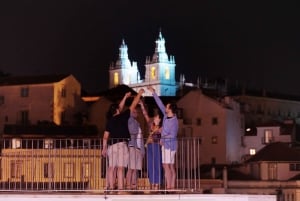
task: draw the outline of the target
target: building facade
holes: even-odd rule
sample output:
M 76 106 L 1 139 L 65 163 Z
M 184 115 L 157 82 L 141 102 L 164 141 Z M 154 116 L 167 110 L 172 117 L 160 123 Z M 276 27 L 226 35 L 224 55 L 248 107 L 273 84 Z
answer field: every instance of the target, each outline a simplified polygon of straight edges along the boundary
M 179 136 L 188 138 L 199 137 L 201 138 L 200 154 L 200 158 L 201 164 L 228 164 L 240 162 L 241 158 L 240 152 L 241 144 L 241 138 L 243 134 L 243 117 L 240 112 L 240 108 L 238 103 L 229 97 L 225 97 L 224 99 L 217 100 L 203 94 L 201 90 L 196 89 L 183 96 L 177 103 L 178 107 L 181 108 L 179 122 L 180 131 Z
M 145 66 L 145 75 L 143 80 L 140 79 L 140 74 L 136 62 L 131 62 L 128 57 L 128 48 L 123 39 L 121 46 L 120 46 L 119 50 L 119 57 L 115 64 L 112 64 L 109 68 L 109 87 L 112 88 L 117 86 L 123 84 L 127 85 L 137 91 L 141 88 L 145 88 L 150 85 L 154 87 L 156 91 L 159 96 L 175 96 L 178 86 L 175 79 L 175 56 L 168 56 L 165 45 L 165 40 L 160 31 L 159 33 L 158 39 L 155 41 L 156 45 L 154 53 L 152 58 L 147 56 Z M 147 89 L 145 95 L 145 96 L 149 96 L 152 94 L 148 94 Z
M 53 76 L 38 76 L 12 77 L 2 78 L 0 81 L 0 119 L 1 131 L 3 131 L 3 127 L 5 124 L 24 125 L 32 125 L 37 124 L 40 122 L 46 122 L 53 123 L 57 125 L 70 124 L 75 124 L 77 120 L 75 116 L 78 114 L 84 114 L 86 109 L 85 103 L 81 98 L 81 84 L 77 81 L 73 75 L 55 75 Z

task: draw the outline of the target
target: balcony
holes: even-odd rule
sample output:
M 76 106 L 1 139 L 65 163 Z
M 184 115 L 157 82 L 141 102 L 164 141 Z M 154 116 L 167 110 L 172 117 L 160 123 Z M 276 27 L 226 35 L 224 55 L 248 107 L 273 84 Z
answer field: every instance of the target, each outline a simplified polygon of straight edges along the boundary
M 0 164 L 1 168 L 0 175 L 0 189 L 6 191 L 65 191 L 91 191 L 104 192 L 106 188 L 106 176 L 107 158 L 101 157 L 101 149 L 102 141 L 96 138 L 90 139 L 23 139 L 19 138 L 17 139 L 7 138 L 1 140 L 1 147 Z M 176 191 L 185 192 L 200 192 L 200 151 L 201 140 L 193 138 L 178 139 L 178 148 L 175 161 L 176 173 Z M 137 191 L 150 191 L 150 185 L 148 175 L 150 174 L 147 168 L 147 154 L 144 155 L 143 161 L 142 170 L 138 172 L 138 180 Z M 159 190 L 164 192 L 165 188 L 163 183 Z M 219 188 L 222 181 L 219 181 L 217 187 Z

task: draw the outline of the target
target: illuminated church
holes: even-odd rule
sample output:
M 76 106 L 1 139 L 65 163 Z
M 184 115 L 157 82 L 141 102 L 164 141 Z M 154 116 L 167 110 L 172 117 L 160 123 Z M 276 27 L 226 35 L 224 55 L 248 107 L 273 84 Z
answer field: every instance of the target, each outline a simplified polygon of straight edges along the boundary
M 175 60 L 174 56 L 168 56 L 165 46 L 165 40 L 160 31 L 158 38 L 155 42 L 156 44 L 155 51 L 152 57 L 146 57 L 145 70 L 145 75 L 143 80 L 141 80 L 139 71 L 137 66 L 137 62 L 131 62 L 128 57 L 128 48 L 124 40 L 123 40 L 121 45 L 119 49 L 119 56 L 118 60 L 109 67 L 109 88 L 112 88 L 122 84 L 127 85 L 137 91 L 141 88 L 145 89 L 150 85 L 155 89 L 156 93 L 160 96 L 175 96 L 178 86 L 175 79 Z M 145 96 L 150 96 L 148 90 L 145 90 Z

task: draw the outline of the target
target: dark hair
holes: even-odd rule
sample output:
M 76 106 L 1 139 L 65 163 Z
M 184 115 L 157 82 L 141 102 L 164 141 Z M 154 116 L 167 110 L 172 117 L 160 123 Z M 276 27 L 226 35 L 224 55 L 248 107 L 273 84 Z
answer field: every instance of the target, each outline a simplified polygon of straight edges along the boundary
M 109 119 L 116 114 L 117 110 L 119 109 L 119 105 L 115 103 L 114 103 L 110 105 L 109 109 L 106 114 L 106 118 Z
M 157 115 L 158 115 L 161 121 L 160 120 L 159 127 L 162 127 L 164 114 L 159 110 L 158 110 L 156 114 Z
M 177 113 L 177 108 L 178 110 L 176 103 L 169 103 L 169 107 L 174 115 L 175 114 Z

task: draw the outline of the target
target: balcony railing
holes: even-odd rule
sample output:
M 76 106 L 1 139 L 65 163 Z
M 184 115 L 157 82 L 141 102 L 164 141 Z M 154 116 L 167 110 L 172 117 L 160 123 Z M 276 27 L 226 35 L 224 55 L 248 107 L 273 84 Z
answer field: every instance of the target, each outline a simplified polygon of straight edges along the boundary
M 0 169 L 0 191 L 83 191 L 104 192 L 106 188 L 106 171 L 108 163 L 107 157 L 101 157 L 102 143 L 102 139 L 26 139 L 17 138 L 13 139 L 1 139 Z M 175 160 L 176 178 L 176 185 L 175 189 L 183 191 L 191 191 L 195 192 L 200 191 L 200 147 L 201 141 L 197 138 L 180 138 L 178 141 L 178 147 Z M 137 190 L 145 191 L 150 189 L 150 185 L 148 176 L 150 173 L 147 167 L 147 147 L 143 159 L 142 170 L 138 170 L 138 177 Z M 165 190 L 163 174 L 162 176 L 162 183 L 158 190 Z

